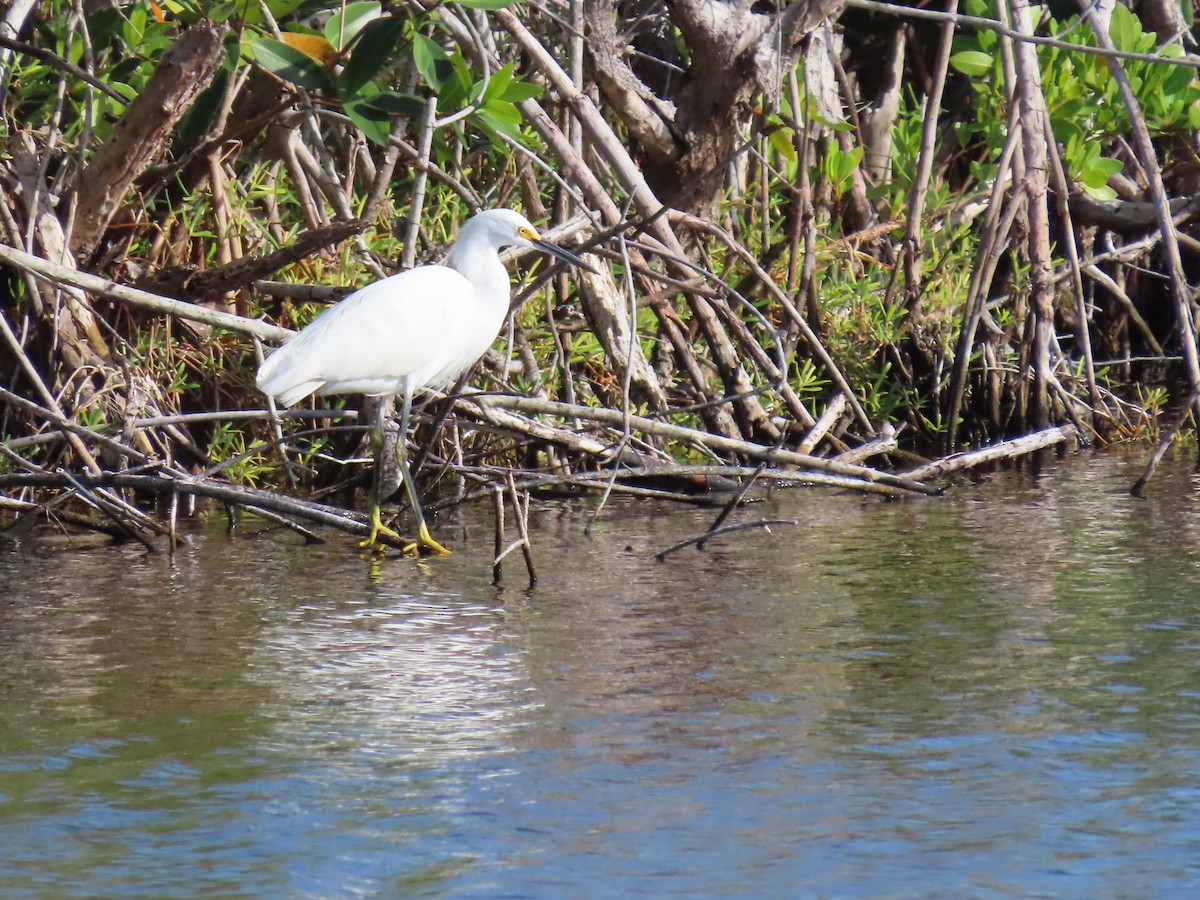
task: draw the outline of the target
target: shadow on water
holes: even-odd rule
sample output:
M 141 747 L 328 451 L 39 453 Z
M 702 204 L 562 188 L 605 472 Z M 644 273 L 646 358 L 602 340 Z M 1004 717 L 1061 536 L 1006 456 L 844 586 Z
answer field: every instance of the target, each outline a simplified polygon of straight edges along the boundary
M 550 503 L 534 510 L 531 521 L 541 584 L 535 591 L 491 587 L 486 509 L 442 529 L 456 550 L 448 560 L 388 560 L 374 583 L 348 540 L 313 549 L 275 530 L 225 536 L 214 524 L 172 563 L 131 549 L 32 542 L 0 551 L 0 895 L 392 896 L 420 892 L 481 896 L 592 896 L 605 894 L 915 896 L 1145 896 L 1200 888 L 1200 504 L 1183 466 L 1162 472 L 1144 501 L 1126 495 L 1141 460 L 1078 456 L 1037 477 L 1007 473 L 935 500 L 894 503 L 811 490 L 779 493 L 765 505 L 805 524 L 770 534 L 747 532 L 655 563 L 653 553 L 706 527 L 711 514 L 639 502 L 609 510 L 584 538 L 585 505 Z

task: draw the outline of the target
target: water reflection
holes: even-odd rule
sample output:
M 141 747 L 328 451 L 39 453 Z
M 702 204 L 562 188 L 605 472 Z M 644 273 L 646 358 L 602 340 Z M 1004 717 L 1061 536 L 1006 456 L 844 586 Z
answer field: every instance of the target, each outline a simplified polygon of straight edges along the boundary
M 454 557 L 421 564 L 390 560 L 376 583 L 346 544 L 312 549 L 276 532 L 228 537 L 210 529 L 172 565 L 127 549 L 0 548 L 0 847 L 0 892 L 89 896 L 110 892 L 306 896 L 443 892 L 482 896 L 585 896 L 617 893 L 1068 896 L 1181 894 L 1200 882 L 1200 557 L 1194 489 L 1182 465 L 1162 472 L 1148 501 L 1127 497 L 1140 460 L 1075 458 L 1038 477 L 1012 473 L 935 500 L 892 503 L 813 491 L 777 494 L 759 511 L 803 519 L 801 528 L 743 535 L 654 562 L 654 552 L 706 527 L 709 514 L 639 503 L 610 511 L 584 539 L 580 505 L 544 503 L 532 517 L 542 585 L 531 593 L 488 585 L 486 510 L 465 519 Z

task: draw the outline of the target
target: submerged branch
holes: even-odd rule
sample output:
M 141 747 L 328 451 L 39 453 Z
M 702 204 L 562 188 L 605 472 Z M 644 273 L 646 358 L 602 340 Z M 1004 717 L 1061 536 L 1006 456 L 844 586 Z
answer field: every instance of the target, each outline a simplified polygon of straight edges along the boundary
M 1042 449 L 1079 439 L 1078 429 L 1071 425 L 1050 428 L 1019 438 L 1002 442 L 976 451 L 953 454 L 942 459 L 919 467 L 906 473 L 906 477 L 921 480 L 940 477 L 956 472 L 1029 454 Z

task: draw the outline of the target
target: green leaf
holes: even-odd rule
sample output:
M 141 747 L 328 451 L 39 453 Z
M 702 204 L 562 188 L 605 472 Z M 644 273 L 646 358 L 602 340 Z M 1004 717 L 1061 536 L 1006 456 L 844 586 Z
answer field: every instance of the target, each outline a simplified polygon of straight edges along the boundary
M 388 116 L 368 106 L 369 100 L 355 99 L 344 103 L 344 109 L 347 115 L 351 120 L 371 142 L 381 146 L 387 146 L 389 142 L 390 126 Z
M 423 116 L 425 111 L 425 101 L 415 95 L 392 91 L 381 91 L 369 82 L 361 88 L 360 96 L 344 101 L 344 108 L 347 114 L 368 139 L 381 146 L 386 146 L 390 139 L 391 122 L 398 116 L 417 117 Z
M 1105 184 L 1097 187 L 1090 186 L 1084 183 L 1084 191 L 1097 200 L 1102 201 L 1108 201 L 1115 200 L 1117 196 L 1116 192 Z
M 473 74 L 470 67 L 461 51 L 457 49 L 450 57 L 450 62 L 454 72 L 457 76 L 458 80 L 464 89 L 470 88 L 474 82 Z
M 1194 130 L 1200 130 L 1200 101 L 1191 104 L 1188 110 L 1188 118 L 1190 126 Z
M 960 72 L 969 76 L 980 76 L 990 73 L 992 69 L 993 58 L 990 54 L 975 50 L 965 50 L 951 56 L 949 60 L 950 65 Z
M 324 26 L 325 37 L 339 52 L 345 49 L 359 32 L 370 22 L 381 17 L 382 13 L 380 4 L 371 0 L 360 0 L 362 1 L 349 3 L 335 13 Z
M 841 185 L 851 178 L 855 170 L 861 161 L 863 156 L 863 148 L 860 146 L 855 146 L 848 152 L 842 155 L 838 162 L 837 173 L 837 183 Z
M 1051 121 L 1052 130 L 1055 140 L 1061 144 L 1067 144 L 1071 139 L 1081 140 L 1083 136 L 1083 132 L 1079 125 L 1073 119 L 1054 116 Z
M 440 91 L 445 81 L 453 72 L 448 55 L 438 44 L 426 36 L 418 33 L 414 38 L 412 49 L 415 65 L 425 82 L 436 91 Z
M 1125 51 L 1135 50 L 1137 44 L 1142 35 L 1141 26 L 1134 13 L 1119 3 L 1114 5 L 1111 15 L 1109 27 L 1110 34 L 1117 49 Z
M 271 73 L 298 86 L 313 90 L 331 90 L 333 85 L 326 71 L 308 55 L 278 40 L 271 38 L 259 38 L 251 43 L 250 48 L 254 61 Z
M 1080 179 L 1086 188 L 1090 188 L 1096 190 L 1105 189 L 1109 178 L 1121 171 L 1122 165 L 1118 160 L 1107 158 L 1097 158 L 1088 162 L 1081 174 Z
M 394 58 L 395 48 L 405 28 L 405 21 L 399 18 L 389 17 L 378 19 L 367 24 L 354 47 L 351 55 L 339 77 L 339 90 L 344 98 L 355 94 Z
M 474 83 L 471 71 L 465 59 L 460 52 L 456 50 L 453 56 L 449 57 L 450 72 L 446 77 L 441 87 L 438 91 L 438 109 L 445 112 L 456 110 L 468 104 L 468 91 L 472 90 L 472 97 L 477 96 L 478 86 Z
M 544 92 L 541 86 L 530 82 L 514 81 L 500 94 L 497 99 L 515 104 L 523 100 L 542 96 Z
M 364 109 L 385 117 L 396 116 L 421 117 L 425 114 L 426 101 L 413 94 L 394 91 L 385 91 L 365 101 L 362 105 Z
M 267 0 L 266 5 L 273 16 L 277 18 L 281 18 L 288 15 L 297 9 L 305 0 Z M 257 12 L 261 17 L 261 11 L 260 4 L 250 2 L 244 5 L 246 13 Z
M 491 130 L 502 133 L 516 140 L 521 140 L 519 129 L 521 122 L 521 115 L 512 105 L 493 101 L 478 110 L 472 117 Z
M 1165 77 L 1162 87 L 1163 93 L 1168 96 L 1180 94 L 1192 86 L 1196 76 L 1196 71 L 1188 66 L 1171 66 L 1172 71 Z M 1172 48 L 1179 45 L 1167 45 Z
M 771 130 L 768 136 L 768 142 L 772 149 L 786 160 L 791 161 L 797 159 L 797 151 L 792 138 L 790 129 L 782 128 L 776 128 Z
M 110 85 L 116 92 L 122 94 L 127 100 L 131 101 L 137 97 L 139 92 L 137 89 L 121 81 L 113 81 Z
M 780 127 L 772 129 L 768 135 L 768 141 L 770 146 L 785 162 L 788 178 L 794 178 L 798 168 L 798 154 L 793 139 L 791 129 Z
M 499 98 L 511 83 L 513 79 L 513 66 L 511 62 L 490 75 L 482 97 L 484 103 L 494 99 Z

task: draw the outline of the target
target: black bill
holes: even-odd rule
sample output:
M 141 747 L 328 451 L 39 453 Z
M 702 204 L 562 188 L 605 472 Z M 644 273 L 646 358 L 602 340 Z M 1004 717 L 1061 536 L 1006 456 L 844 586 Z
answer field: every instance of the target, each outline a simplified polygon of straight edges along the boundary
M 595 269 L 583 261 L 579 256 L 552 243 L 541 239 L 537 239 L 530 242 L 537 248 L 574 266 L 595 274 L 599 274 Z

